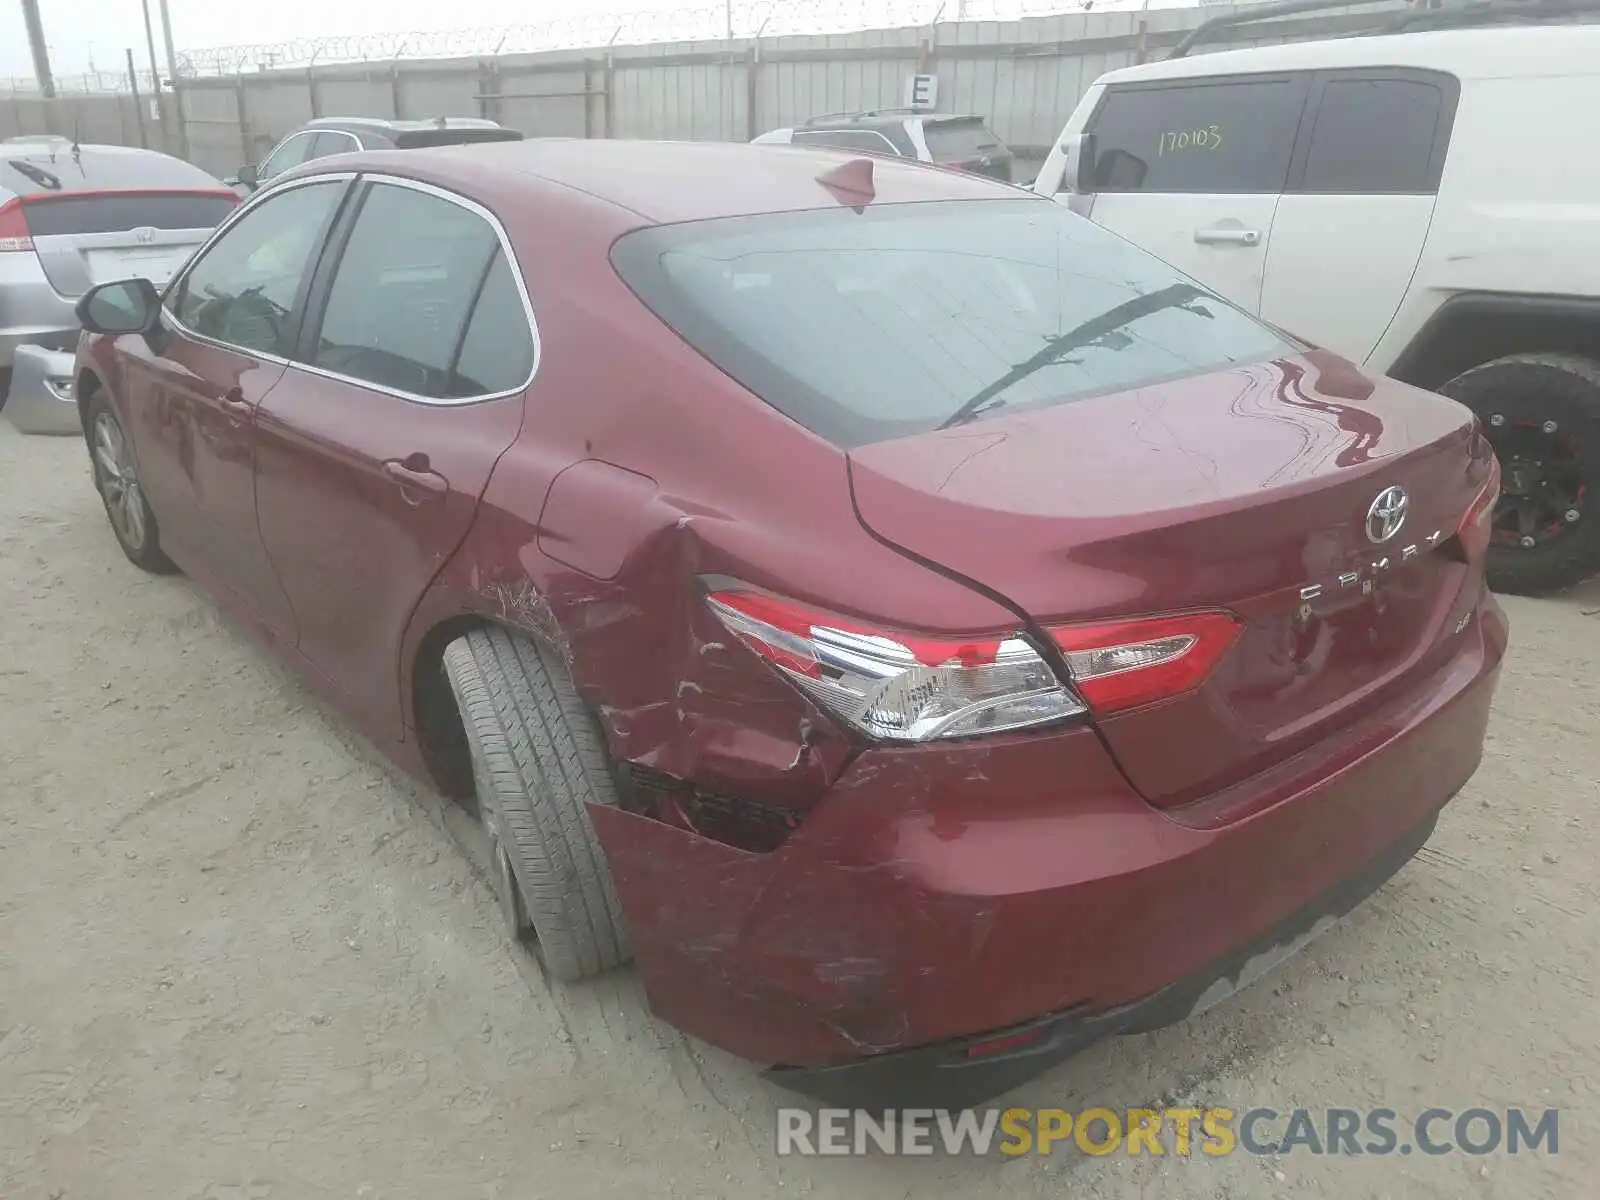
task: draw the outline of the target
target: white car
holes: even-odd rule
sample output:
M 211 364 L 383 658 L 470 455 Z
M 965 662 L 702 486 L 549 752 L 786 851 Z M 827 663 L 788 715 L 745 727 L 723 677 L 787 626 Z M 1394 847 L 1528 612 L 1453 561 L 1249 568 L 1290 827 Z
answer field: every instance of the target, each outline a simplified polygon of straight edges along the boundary
M 1455 397 L 1477 411 L 1501 459 L 1505 486 L 1496 512 L 1490 578 L 1500 590 L 1536 594 L 1565 587 L 1600 571 L 1600 160 L 1589 148 L 1600 143 L 1600 26 L 1532 25 L 1361 36 L 1173 58 L 1105 74 L 1084 94 L 1033 186 L 1160 256 L 1251 313 L 1377 371 Z

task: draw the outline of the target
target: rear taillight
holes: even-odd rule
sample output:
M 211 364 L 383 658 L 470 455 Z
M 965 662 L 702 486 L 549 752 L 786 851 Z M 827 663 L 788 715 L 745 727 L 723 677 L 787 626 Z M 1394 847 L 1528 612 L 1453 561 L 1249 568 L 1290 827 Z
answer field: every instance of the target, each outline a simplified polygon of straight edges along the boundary
M 1206 678 L 1240 634 L 1238 621 L 1227 613 L 1210 611 L 1166 617 L 1145 618 L 1052 628 L 1050 632 L 1065 655 L 1075 689 L 1098 716 L 1167 699 L 1191 691 Z
M 31 251 L 35 249 L 20 199 L 13 199 L 0 206 L 0 252 Z
M 1184 694 L 1202 683 L 1239 635 L 1239 623 L 1229 614 L 1215 611 L 1051 628 L 1073 678 L 1068 687 L 1025 637 L 929 638 L 875 629 L 761 593 L 728 590 L 713 593 L 707 601 L 722 623 L 828 712 L 869 737 L 897 741 L 931 741 L 1025 728 L 1092 712 L 1104 715 Z
M 822 708 L 862 734 L 889 741 L 918 742 L 1020 729 L 1082 714 L 1086 708 L 1028 642 L 1017 636 L 963 639 L 927 638 L 877 630 L 763 594 L 744 591 L 719 591 L 707 599 L 718 619 Z
M 1497 458 L 1490 457 L 1490 475 L 1464 516 L 1456 534 L 1469 558 L 1476 559 L 1485 553 L 1492 539 L 1494 509 L 1499 499 L 1501 479 L 1501 471 Z

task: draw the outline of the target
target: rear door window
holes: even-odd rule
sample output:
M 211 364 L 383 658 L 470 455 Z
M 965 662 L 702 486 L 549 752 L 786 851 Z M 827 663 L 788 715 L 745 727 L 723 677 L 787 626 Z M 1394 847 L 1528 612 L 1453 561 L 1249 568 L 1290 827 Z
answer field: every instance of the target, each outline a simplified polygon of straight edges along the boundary
M 311 363 L 323 370 L 423 399 L 463 399 L 510 390 L 526 382 L 533 356 L 528 316 L 495 228 L 473 208 L 432 193 L 396 184 L 376 183 L 368 191 L 334 274 Z
M 1206 194 L 1272 194 L 1284 191 L 1307 92 L 1305 77 L 1275 77 L 1110 88 L 1087 128 L 1095 135 L 1095 160 L 1090 175 L 1092 190 L 1103 192 L 1144 192 Z
M 270 153 L 259 169 L 258 178 L 264 181 L 301 164 L 309 159 L 317 136 L 314 131 L 301 131 L 288 138 Z
M 879 154 L 898 154 L 894 146 L 884 135 L 872 130 L 831 129 L 794 131 L 792 143 L 798 145 L 819 145 L 829 147 L 862 151 Z
M 336 154 L 357 152 L 363 148 L 358 139 L 348 132 L 333 130 L 325 130 L 317 133 L 306 161 L 322 158 Z
M 1445 84 L 1421 79 L 1369 77 L 1333 77 L 1324 81 L 1310 135 L 1303 181 L 1296 191 L 1320 194 L 1426 194 L 1436 191 L 1443 155 L 1442 124 L 1449 116 Z

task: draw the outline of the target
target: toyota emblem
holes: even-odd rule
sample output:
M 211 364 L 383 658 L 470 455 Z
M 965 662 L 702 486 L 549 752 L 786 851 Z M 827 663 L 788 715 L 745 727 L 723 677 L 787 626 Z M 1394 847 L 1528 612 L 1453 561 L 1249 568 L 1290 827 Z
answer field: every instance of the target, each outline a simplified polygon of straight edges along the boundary
M 1379 493 L 1368 509 L 1365 522 L 1366 533 L 1371 543 L 1380 544 L 1389 540 L 1399 533 L 1405 522 L 1409 505 L 1408 495 L 1401 486 L 1391 486 Z

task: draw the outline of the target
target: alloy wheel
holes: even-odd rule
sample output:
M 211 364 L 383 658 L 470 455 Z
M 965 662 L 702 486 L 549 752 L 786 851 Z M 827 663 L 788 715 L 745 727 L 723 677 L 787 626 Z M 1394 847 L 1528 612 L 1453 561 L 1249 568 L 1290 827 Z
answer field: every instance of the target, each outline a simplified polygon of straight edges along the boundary
M 114 416 L 107 412 L 101 412 L 94 424 L 93 453 L 98 484 L 110 520 L 119 537 L 135 553 L 144 548 L 147 532 L 144 500 L 126 438 Z

